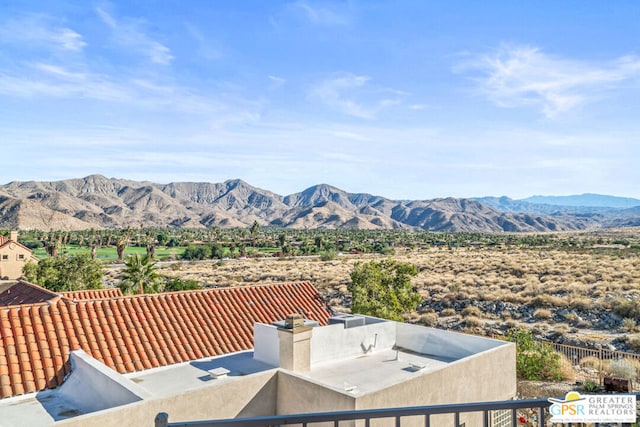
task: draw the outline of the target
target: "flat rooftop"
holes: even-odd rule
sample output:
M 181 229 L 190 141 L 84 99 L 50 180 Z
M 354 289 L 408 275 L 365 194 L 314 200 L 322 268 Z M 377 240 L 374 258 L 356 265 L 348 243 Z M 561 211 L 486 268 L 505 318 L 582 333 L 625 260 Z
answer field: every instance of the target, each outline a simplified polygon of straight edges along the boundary
M 311 380 L 336 390 L 345 391 L 355 396 L 359 396 L 404 382 L 405 380 L 437 370 L 456 359 L 425 355 L 399 349 L 399 350 L 389 349 L 345 360 L 332 362 L 326 362 L 313 367 L 308 376 Z
M 453 362 L 505 344 L 505 342 L 418 326 L 367 318 L 367 323 L 361 326 L 348 328 L 340 324 L 312 328 L 310 368 L 309 372 L 286 372 L 335 391 L 359 397 L 441 369 Z M 277 363 L 277 327 L 257 323 L 254 331 L 255 349 L 121 375 L 101 364 L 83 352 L 79 356 L 72 352 L 73 357 L 82 359 L 79 377 L 93 396 L 101 394 L 101 386 L 90 384 L 95 373 L 86 371 L 97 370 L 118 388 L 132 391 L 136 399 L 113 405 L 108 408 L 151 398 L 164 398 L 173 396 L 185 391 L 211 387 L 220 387 L 256 373 L 272 371 L 276 374 L 280 368 Z M 78 369 L 74 368 L 71 375 L 58 389 L 0 400 L 0 425 L 52 425 L 57 421 L 96 411 L 74 400 L 68 393 L 62 391 Z M 215 378 L 208 371 L 223 367 L 228 373 L 225 377 Z
M 131 374 L 124 375 L 129 379 L 149 392 L 155 397 L 173 396 L 178 392 L 213 386 L 222 386 L 226 381 L 260 372 L 277 369 L 278 368 L 259 361 L 253 358 L 253 351 L 246 351 L 212 358 L 206 358 L 176 365 L 172 365 Z M 223 368 L 229 371 L 225 378 L 214 379 L 207 371 L 217 368 Z

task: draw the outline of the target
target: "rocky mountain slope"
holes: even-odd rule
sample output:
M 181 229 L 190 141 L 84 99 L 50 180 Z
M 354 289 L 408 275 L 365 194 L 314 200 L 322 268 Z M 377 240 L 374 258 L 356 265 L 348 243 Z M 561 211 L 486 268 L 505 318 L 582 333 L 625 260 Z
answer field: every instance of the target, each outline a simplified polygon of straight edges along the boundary
M 396 201 L 364 193 L 350 193 L 325 184 L 313 186 L 299 193 L 283 196 L 252 186 L 241 180 L 229 180 L 222 183 L 198 183 L 182 182 L 163 184 L 109 178 L 99 175 L 92 175 L 84 178 L 49 182 L 13 182 L 0 186 L 0 228 L 43 229 L 86 229 L 93 228 L 155 226 L 201 227 L 217 226 L 226 227 L 236 226 L 247 227 L 257 220 L 259 224 L 296 228 L 336 228 L 391 229 L 416 228 L 433 231 L 534 232 L 582 229 L 603 224 L 603 218 L 593 218 L 565 213 L 507 210 L 474 200 L 449 198 L 418 201 Z M 631 213 L 624 219 L 633 222 Z

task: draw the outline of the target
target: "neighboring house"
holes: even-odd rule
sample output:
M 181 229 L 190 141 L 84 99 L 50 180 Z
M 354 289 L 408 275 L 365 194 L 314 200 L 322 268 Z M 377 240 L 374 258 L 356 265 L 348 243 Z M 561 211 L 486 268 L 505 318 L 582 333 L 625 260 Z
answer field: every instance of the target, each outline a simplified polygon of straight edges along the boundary
M 35 257 L 30 249 L 18 242 L 18 235 L 17 231 L 11 231 L 10 237 L 0 236 L 0 279 L 9 280 L 15 280 L 23 276 L 23 266 L 29 261 L 38 263 L 38 259 Z
M 513 399 L 516 393 L 515 344 L 507 342 L 356 315 L 334 315 L 310 282 L 139 295 L 81 299 L 52 294 L 49 299 L 23 282 L 21 294 L 33 293 L 34 303 L 0 307 L 0 396 L 1 425 L 111 426 L 150 425 L 158 412 L 168 412 L 171 422 L 343 410 Z M 478 425 L 477 414 L 461 415 L 460 424 Z M 437 415 L 431 425 L 441 425 Z
M 57 293 L 36 285 L 21 280 L 11 284 L 4 289 L 0 289 L 0 308 L 4 306 L 32 304 L 56 300 L 62 297 L 66 299 L 74 301 L 83 300 L 94 300 L 118 297 L 124 296 L 119 288 L 90 289 L 73 291 L 68 291 Z

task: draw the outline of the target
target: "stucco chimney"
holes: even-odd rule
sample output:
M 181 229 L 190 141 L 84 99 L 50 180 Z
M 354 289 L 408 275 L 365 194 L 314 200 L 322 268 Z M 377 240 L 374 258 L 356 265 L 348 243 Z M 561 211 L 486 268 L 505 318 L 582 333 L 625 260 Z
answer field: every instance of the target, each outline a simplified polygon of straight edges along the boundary
M 311 354 L 310 347 L 312 330 L 312 326 L 305 326 L 304 318 L 298 314 L 292 314 L 287 316 L 284 322 L 284 327 L 278 327 L 279 351 L 279 367 L 297 372 L 308 372 L 310 369 L 310 362 Z
M 10 233 L 10 240 L 13 241 L 17 242 L 18 240 L 18 231 L 16 230 L 11 230 Z

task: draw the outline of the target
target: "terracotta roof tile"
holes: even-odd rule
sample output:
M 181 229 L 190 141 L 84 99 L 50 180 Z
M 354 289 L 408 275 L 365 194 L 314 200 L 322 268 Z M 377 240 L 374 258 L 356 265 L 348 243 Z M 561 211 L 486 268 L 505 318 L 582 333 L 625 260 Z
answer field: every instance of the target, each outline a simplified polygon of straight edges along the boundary
M 104 288 L 102 289 L 88 289 L 75 291 L 61 292 L 60 295 L 65 298 L 72 300 L 86 300 L 105 299 L 119 297 L 124 296 L 119 288 Z
M 45 302 L 0 307 L 0 398 L 58 387 L 69 372 L 69 352 L 80 348 L 120 374 L 248 349 L 253 347 L 253 322 L 268 323 L 283 319 L 288 313 L 301 313 L 323 325 L 327 324 L 331 314 L 329 308 L 309 282 L 277 285 L 225 288 L 157 294 L 128 296 L 109 294 L 102 298 L 100 293 L 92 291 L 85 294 L 65 293 L 63 298 L 23 281 L 23 290 L 34 293 L 39 292 Z

